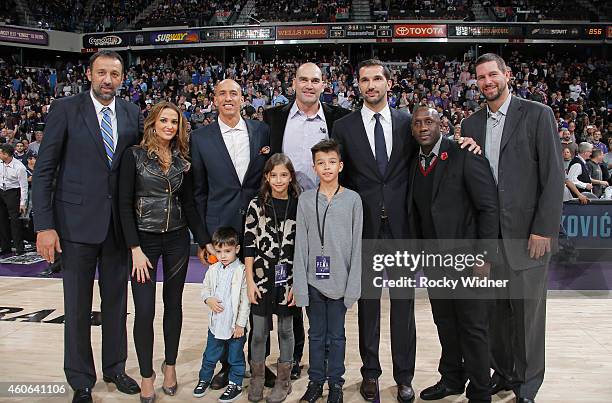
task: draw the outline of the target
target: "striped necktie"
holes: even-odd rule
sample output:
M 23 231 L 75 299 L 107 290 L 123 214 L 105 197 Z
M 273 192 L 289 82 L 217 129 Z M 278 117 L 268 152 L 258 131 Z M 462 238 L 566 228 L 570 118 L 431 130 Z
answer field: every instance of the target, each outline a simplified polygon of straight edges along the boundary
M 102 110 L 103 116 L 101 124 L 101 132 L 105 150 L 109 166 L 111 167 L 115 148 L 113 137 L 113 133 L 110 114 L 110 108 L 105 106 Z

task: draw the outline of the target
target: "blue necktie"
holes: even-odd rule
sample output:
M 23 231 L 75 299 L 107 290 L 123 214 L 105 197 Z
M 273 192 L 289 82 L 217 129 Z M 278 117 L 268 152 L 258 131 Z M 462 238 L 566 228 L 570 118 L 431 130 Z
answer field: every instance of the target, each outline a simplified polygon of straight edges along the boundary
M 104 107 L 102 110 L 103 116 L 101 124 L 101 132 L 105 150 L 108 161 L 109 166 L 111 167 L 113 158 L 115 146 L 114 145 L 112 125 L 111 121 L 110 112 L 110 108 Z
M 377 113 L 373 115 L 376 120 L 374 131 L 375 153 L 376 160 L 380 173 L 384 176 L 388 163 L 388 159 L 384 134 L 384 130 L 380 122 L 381 113 Z

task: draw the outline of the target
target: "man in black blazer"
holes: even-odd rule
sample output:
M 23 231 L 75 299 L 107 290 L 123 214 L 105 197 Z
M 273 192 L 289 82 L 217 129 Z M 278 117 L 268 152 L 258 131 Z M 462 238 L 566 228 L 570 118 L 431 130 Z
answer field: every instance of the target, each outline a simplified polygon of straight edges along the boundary
M 359 193 L 362 199 L 364 214 L 363 239 L 401 239 L 407 236 L 406 196 L 408 181 L 408 155 L 412 155 L 416 146 L 410 134 L 410 115 L 391 109 L 387 103 L 387 93 L 390 87 L 390 71 L 380 61 L 371 59 L 361 62 L 358 67 L 359 88 L 364 100 L 363 108 L 336 121 L 331 136 L 340 143 L 344 164 L 341 180 L 342 185 Z M 394 378 L 398 386 L 398 399 L 402 402 L 413 402 L 414 392 L 411 385 L 414 374 L 416 350 L 416 332 L 414 316 L 414 299 L 403 297 L 399 298 L 391 291 L 391 327 L 391 346 Z M 379 357 L 380 325 L 380 288 L 378 295 L 363 295 L 358 302 L 359 344 L 362 363 L 361 373 L 363 378 L 359 393 L 368 401 L 374 401 L 378 394 L 377 380 L 382 373 Z M 362 284 L 371 284 L 373 272 L 364 269 Z
M 62 252 L 65 322 L 64 351 L 64 369 L 69 384 L 75 391 L 73 402 L 92 402 L 91 392 L 96 380 L 91 344 L 90 316 L 95 272 L 98 267 L 102 317 L 102 369 L 105 381 L 115 383 L 121 392 L 133 394 L 141 391 L 135 381 L 125 374 L 125 363 L 127 356 L 126 316 L 128 268 L 128 251 L 123 240 L 117 204 L 117 187 L 119 167 L 122 152 L 128 147 L 138 143 L 143 130 L 139 107 L 114 96 L 123 79 L 123 61 L 117 53 L 110 51 L 100 51 L 91 57 L 87 74 L 92 90 L 54 101 L 49 113 L 33 179 L 33 199 L 38 252 L 50 263 L 54 262 L 56 252 Z
M 204 227 L 211 236 L 221 226 L 232 226 L 242 236 L 244 232 L 244 222 L 248 204 L 256 195 L 260 187 L 264 166 L 270 154 L 270 138 L 268 126 L 262 122 L 242 119 L 240 112 L 243 99 L 241 87 L 235 80 L 227 79 L 218 83 L 215 89 L 215 101 L 219 115 L 218 120 L 193 132 L 191 136 L 191 154 L 194 183 L 194 197 L 197 209 L 204 223 Z M 228 364 L 224 361 L 222 370 L 213 380 L 212 389 L 219 389 L 228 384 Z M 211 243 L 205 247 L 210 254 L 216 254 Z
M 311 189 L 316 187 L 318 180 L 312 165 L 312 157 L 310 149 L 321 140 L 329 138 L 336 120 L 351 112 L 341 107 L 320 103 L 320 97 L 325 85 L 320 68 L 315 63 L 304 63 L 297 68 L 293 84 L 296 96 L 295 101 L 288 104 L 266 109 L 263 114 L 264 120 L 270 127 L 270 137 L 271 155 L 278 153 L 285 153 L 291 160 L 296 171 L 296 177 L 303 190 Z M 295 344 L 294 353 L 294 362 L 291 375 L 292 379 L 300 378 L 300 362 L 304 351 L 305 337 L 302 309 L 295 309 L 293 324 Z
M 426 242 L 424 249 L 431 253 L 444 252 L 446 247 L 453 248 L 455 253 L 483 254 L 488 262 L 462 271 L 440 267 L 424 267 L 424 277 L 436 279 L 445 278 L 459 280 L 463 277 L 486 275 L 496 252 L 496 241 L 499 231 L 499 215 L 496 184 L 487 161 L 484 157 L 461 150 L 457 143 L 441 135 L 439 114 L 434 108 L 420 107 L 412 114 L 412 134 L 421 147 L 411 159 L 407 202 L 412 238 L 445 240 L 443 245 L 436 245 Z M 487 304 L 484 293 L 460 287 L 455 290 L 447 288 L 428 288 L 430 303 L 442 350 L 438 368 L 442 379 L 434 385 L 423 390 L 419 396 L 424 400 L 436 400 L 464 392 L 466 379 L 470 380 L 466 394 L 470 402 L 490 402 L 489 349 Z
M 492 393 L 513 389 L 518 402 L 533 402 L 544 378 L 545 362 L 545 335 L 547 270 L 552 250 L 555 246 L 561 220 L 564 176 L 561 148 L 553 111 L 546 105 L 525 100 L 511 95 L 508 86 L 510 72 L 502 58 L 494 54 L 484 54 L 476 62 L 477 85 L 487 100 L 487 105 L 462 122 L 462 131 L 465 136 L 470 136 L 483 146 L 498 186 L 500 209 L 501 264 L 492 270 L 492 276 L 510 280 L 508 289 L 500 289 L 504 294 L 497 297 L 496 310 L 492 317 L 491 337 L 492 363 L 495 372 L 492 378 Z

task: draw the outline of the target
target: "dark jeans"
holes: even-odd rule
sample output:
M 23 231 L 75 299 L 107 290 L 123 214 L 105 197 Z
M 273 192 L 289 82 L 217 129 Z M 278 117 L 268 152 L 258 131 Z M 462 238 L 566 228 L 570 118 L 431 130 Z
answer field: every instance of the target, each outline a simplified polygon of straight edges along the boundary
M 213 376 L 215 367 L 218 361 L 219 362 L 226 352 L 227 361 L 229 365 L 229 381 L 241 386 L 245 371 L 245 366 L 244 346 L 246 339 L 245 335 L 239 338 L 231 338 L 227 340 L 222 340 L 216 339 L 209 329 L 208 331 L 206 348 L 203 354 L 201 368 L 199 372 L 199 380 L 211 381 Z
M 330 384 L 344 384 L 343 376 L 345 372 L 345 365 L 344 367 L 346 341 L 344 329 L 346 310 L 343 299 L 334 300 L 325 296 L 315 288 L 309 285 L 309 304 L 306 308 L 310 326 L 308 331 L 309 341 L 309 368 L 308 372 L 310 381 L 324 383 L 327 378 Z M 325 373 L 326 341 L 329 342 L 327 373 Z
M 22 252 L 24 249 L 23 232 L 22 228 L 23 224 L 19 218 L 20 214 L 19 208 L 20 206 L 20 189 L 10 189 L 4 191 L 0 189 L 0 234 L 1 250 L 8 251 L 12 248 L 10 246 L 11 234 L 13 240 L 14 246 L 17 252 Z
M 187 228 L 177 230 L 166 233 L 154 233 L 138 232 L 142 250 L 152 264 L 153 268 L 150 272 L 151 280 L 144 283 L 138 283 L 136 278 L 132 278 L 132 291 L 135 308 L 135 315 L 133 333 L 141 376 L 147 378 L 151 377 L 153 373 L 152 363 L 154 334 L 153 325 L 155 313 L 156 279 L 158 260 L 162 258 L 164 275 L 163 288 L 163 300 L 164 306 L 163 325 L 165 352 L 165 361 L 167 365 L 175 365 L 177 356 L 182 324 L 182 297 L 189 258 L 190 240 Z

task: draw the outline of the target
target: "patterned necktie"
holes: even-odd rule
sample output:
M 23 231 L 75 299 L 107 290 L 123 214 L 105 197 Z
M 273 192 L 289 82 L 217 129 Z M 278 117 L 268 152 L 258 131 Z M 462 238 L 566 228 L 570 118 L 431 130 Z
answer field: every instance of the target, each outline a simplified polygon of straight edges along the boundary
M 101 132 L 105 150 L 109 166 L 111 167 L 115 148 L 113 137 L 113 133 L 109 107 L 104 107 L 102 110 L 103 116 L 101 124 Z
M 381 113 L 377 113 L 373 115 L 376 120 L 374 131 L 375 155 L 379 171 L 384 176 L 388 163 L 388 159 L 383 127 L 380 121 Z
M 427 170 L 430 166 L 432 161 L 435 156 L 435 154 L 434 153 L 430 153 L 430 154 L 426 156 L 421 154 L 421 158 L 423 162 L 424 171 L 425 170 Z

